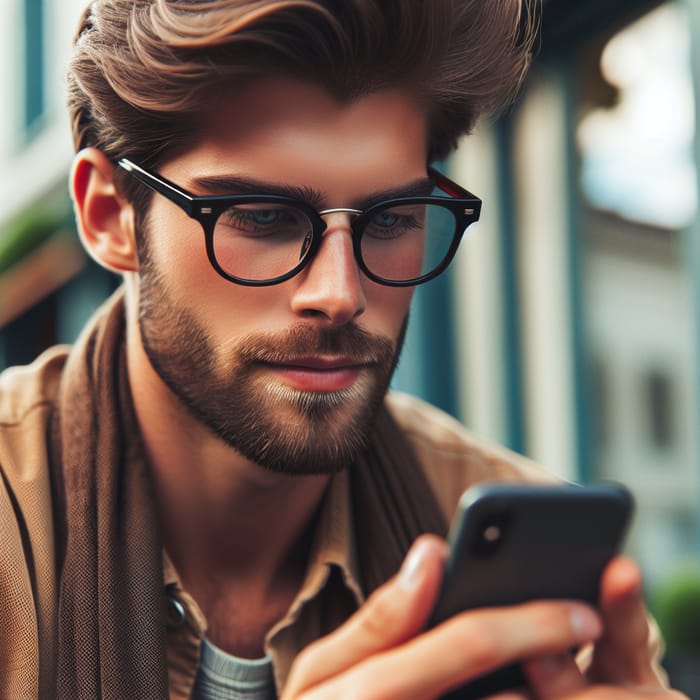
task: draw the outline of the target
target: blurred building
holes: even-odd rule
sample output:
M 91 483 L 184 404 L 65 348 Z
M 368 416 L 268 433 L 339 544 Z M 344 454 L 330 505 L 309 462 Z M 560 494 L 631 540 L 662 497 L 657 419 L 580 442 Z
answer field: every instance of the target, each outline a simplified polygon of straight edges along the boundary
M 479 231 L 464 243 L 439 311 L 443 324 L 452 321 L 451 332 L 426 334 L 420 323 L 413 323 L 414 340 L 423 353 L 411 357 L 423 370 L 398 379 L 456 413 L 472 429 L 528 455 L 565 477 L 583 481 L 610 479 L 625 482 L 636 494 L 638 512 L 628 547 L 642 562 L 652 587 L 696 556 L 700 545 L 700 460 L 698 456 L 700 260 L 696 125 L 700 39 L 700 2 L 567 2 L 545 2 L 542 47 L 521 100 L 509 114 L 466 139 L 451 162 L 452 174 L 485 199 Z M 444 381 L 430 371 L 437 357 L 458 381 Z
M 0 189 L 4 203 L 0 215 L 0 366 L 25 362 L 40 350 L 56 342 L 72 342 L 87 315 L 118 282 L 87 258 L 76 236 L 66 182 L 72 155 L 69 121 L 65 105 L 65 69 L 71 47 L 71 39 L 84 4 L 82 0 L 1 0 L 3 21 L 0 27 L 0 105 Z
M 545 0 L 541 51 L 518 105 L 496 123 L 482 125 L 446 165 L 452 175 L 485 200 L 482 222 L 465 243 L 450 274 L 418 291 L 408 341 L 394 384 L 441 405 L 478 433 L 528 455 L 567 478 L 580 480 L 613 479 L 628 483 L 637 497 L 638 513 L 628 546 L 642 562 L 651 585 L 661 581 L 700 549 L 700 464 L 697 435 L 700 413 L 700 231 L 697 167 L 700 155 L 695 133 L 700 91 L 700 0 L 661 2 L 657 0 Z M 4 206 L 0 214 L 0 366 L 27 361 L 50 343 L 72 341 L 88 314 L 118 282 L 85 257 L 73 229 L 66 183 L 72 153 L 64 104 L 64 73 L 70 42 L 84 0 L 3 0 L 7 19 L 0 27 L 0 177 Z
M 459 413 L 467 424 L 565 475 L 579 480 L 616 479 L 631 485 L 638 500 L 638 515 L 629 546 L 642 561 L 651 581 L 659 580 L 698 549 L 699 462 L 696 429 L 698 422 L 698 241 L 695 121 L 697 98 L 694 53 L 697 49 L 698 3 L 552 3 L 545 6 L 542 49 L 526 89 L 514 111 L 465 142 L 451 165 L 459 177 L 485 200 L 485 211 L 479 234 L 462 250 L 452 309 L 458 325 Z

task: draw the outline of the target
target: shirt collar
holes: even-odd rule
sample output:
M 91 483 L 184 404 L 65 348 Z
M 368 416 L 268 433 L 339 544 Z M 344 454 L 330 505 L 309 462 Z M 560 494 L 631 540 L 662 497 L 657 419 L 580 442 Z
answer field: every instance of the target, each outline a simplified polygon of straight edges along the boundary
M 305 580 L 289 612 L 278 626 L 291 623 L 289 617 L 294 617 L 294 611 L 317 594 L 324 585 L 329 567 L 334 565 L 339 568 L 344 582 L 357 601 L 359 607 L 364 601 L 365 596 L 362 590 L 361 581 L 357 557 L 352 514 L 350 504 L 350 487 L 348 470 L 346 469 L 332 475 L 322 501 L 313 538 Z M 163 550 L 163 564 L 164 586 L 174 586 L 181 591 L 182 585 L 175 566 L 165 550 Z

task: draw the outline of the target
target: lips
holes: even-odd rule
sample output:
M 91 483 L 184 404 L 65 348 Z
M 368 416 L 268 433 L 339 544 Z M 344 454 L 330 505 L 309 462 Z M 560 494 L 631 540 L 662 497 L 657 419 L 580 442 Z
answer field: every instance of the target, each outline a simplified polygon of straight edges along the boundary
M 339 358 L 310 357 L 291 360 L 282 363 L 266 364 L 267 368 L 284 383 L 293 388 L 302 391 L 328 392 L 333 391 L 338 391 L 349 388 L 355 381 L 368 364 L 355 358 Z

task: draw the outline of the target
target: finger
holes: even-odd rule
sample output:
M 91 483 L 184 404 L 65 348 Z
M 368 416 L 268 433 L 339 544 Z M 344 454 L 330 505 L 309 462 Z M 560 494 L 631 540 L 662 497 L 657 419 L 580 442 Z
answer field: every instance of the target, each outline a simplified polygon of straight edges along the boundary
M 521 665 L 534 696 L 538 700 L 554 700 L 567 697 L 585 688 L 586 682 L 572 654 L 566 653 L 557 655 L 528 660 Z
M 595 646 L 593 661 L 589 675 L 595 682 L 659 687 L 660 680 L 654 670 L 649 645 L 650 624 L 642 592 L 642 576 L 638 566 L 630 559 L 619 556 L 609 564 L 602 577 L 601 586 L 600 609 L 604 625 L 604 634 Z
M 336 676 L 364 659 L 394 646 L 417 634 L 424 626 L 431 611 L 438 591 L 447 554 L 447 544 L 435 536 L 422 536 L 414 544 L 407 556 L 399 574 L 373 593 L 362 608 L 334 633 L 311 644 L 299 655 L 293 664 L 285 691 L 285 697 L 294 697 L 303 690 L 317 685 L 329 678 Z
M 434 698 L 486 673 L 523 658 L 535 656 L 560 654 L 574 646 L 590 642 L 601 633 L 602 625 L 597 615 L 588 607 L 580 603 L 561 601 L 548 601 L 508 607 L 475 610 L 455 616 L 435 628 L 366 660 L 307 696 L 316 700 L 344 697 L 383 698 Z

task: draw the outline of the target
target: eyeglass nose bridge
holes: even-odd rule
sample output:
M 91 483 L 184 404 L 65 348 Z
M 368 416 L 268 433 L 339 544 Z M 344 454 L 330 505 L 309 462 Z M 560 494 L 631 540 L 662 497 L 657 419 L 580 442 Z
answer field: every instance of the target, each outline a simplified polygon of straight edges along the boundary
M 339 207 L 341 208 L 331 208 L 317 211 L 318 215 L 322 218 L 328 215 L 340 213 L 348 214 L 353 217 L 359 217 L 363 211 L 355 208 Z M 311 249 L 314 237 L 312 233 L 307 234 L 302 242 L 301 248 L 299 256 L 299 260 L 303 259 Z M 318 249 L 318 243 L 307 262 L 309 262 L 314 257 L 315 253 Z M 350 223 L 352 229 L 352 220 Z
M 343 213 L 355 218 L 359 217 L 364 211 L 354 208 L 340 207 L 338 208 L 331 208 L 317 211 L 317 214 L 322 218 L 329 215 Z M 312 242 L 314 237 L 312 234 L 308 234 L 302 243 L 299 259 L 303 259 L 309 252 L 312 247 Z M 357 259 L 358 253 L 357 245 L 358 245 L 356 237 L 357 233 L 353 225 L 352 217 L 349 222 L 353 241 L 353 250 L 357 263 L 361 265 L 361 261 Z M 321 236 L 317 239 L 317 243 L 306 262 L 308 263 L 315 255 L 318 250 L 323 233 L 327 230 L 327 226 L 321 231 Z
M 318 212 L 319 216 L 324 217 L 334 214 L 343 213 L 350 215 L 352 217 L 357 217 L 362 214 L 362 210 L 351 208 L 342 207 L 340 208 L 331 208 L 322 210 Z M 350 223 L 352 227 L 352 220 Z

